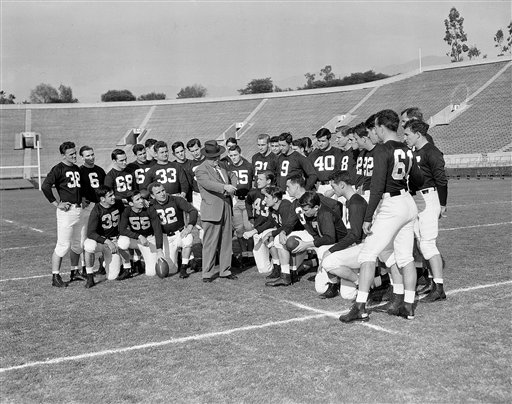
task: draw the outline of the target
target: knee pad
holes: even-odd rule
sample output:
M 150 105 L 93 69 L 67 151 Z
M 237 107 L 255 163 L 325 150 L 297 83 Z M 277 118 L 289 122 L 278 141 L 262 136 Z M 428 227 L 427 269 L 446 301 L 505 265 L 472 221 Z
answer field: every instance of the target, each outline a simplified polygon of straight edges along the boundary
M 62 258 L 63 257 L 68 253 L 71 247 L 71 243 L 69 242 L 60 242 L 58 240 L 55 248 L 54 251 L 56 255 Z
M 184 238 L 182 240 L 182 248 L 187 248 L 192 246 L 193 242 L 193 237 L 191 233 Z
M 96 252 L 97 244 L 98 243 L 94 240 L 90 239 L 86 239 L 84 243 L 84 250 L 89 253 L 93 253 L 92 254 Z
M 352 300 L 356 298 L 357 294 L 357 288 L 354 286 L 347 285 L 342 282 L 341 281 L 340 288 L 340 292 L 339 290 L 340 295 L 343 299 L 350 300 Z
M 421 240 L 420 243 L 420 249 L 425 259 L 428 260 L 434 256 L 440 254 L 438 249 L 437 248 L 436 244 L 436 240 Z
M 130 245 L 130 239 L 126 236 L 120 236 L 118 239 L 118 248 L 122 250 L 128 250 Z
M 315 289 L 317 293 L 322 294 L 326 292 L 328 287 L 329 282 L 329 278 L 327 273 L 324 269 L 320 270 L 315 277 Z

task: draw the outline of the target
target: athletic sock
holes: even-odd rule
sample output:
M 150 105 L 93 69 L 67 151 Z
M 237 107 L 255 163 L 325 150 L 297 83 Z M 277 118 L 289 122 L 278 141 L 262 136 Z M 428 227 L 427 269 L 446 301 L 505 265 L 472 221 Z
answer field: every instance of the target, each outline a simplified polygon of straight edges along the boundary
M 433 278 L 433 281 L 437 284 L 443 284 L 443 278 Z
M 369 293 L 367 292 L 362 292 L 360 289 L 357 294 L 356 301 L 356 303 L 365 303 L 367 302 Z
M 93 267 L 86 267 L 86 273 L 89 274 L 93 274 L 94 270 L 93 272 Z
M 404 285 L 402 284 L 393 284 L 393 293 L 396 294 L 404 294 Z
M 281 265 L 281 272 L 284 274 L 290 274 L 290 265 L 286 264 L 282 264 L 284 265 Z
M 415 296 L 416 292 L 415 291 L 405 290 L 404 297 L 404 302 L 409 303 L 414 303 Z

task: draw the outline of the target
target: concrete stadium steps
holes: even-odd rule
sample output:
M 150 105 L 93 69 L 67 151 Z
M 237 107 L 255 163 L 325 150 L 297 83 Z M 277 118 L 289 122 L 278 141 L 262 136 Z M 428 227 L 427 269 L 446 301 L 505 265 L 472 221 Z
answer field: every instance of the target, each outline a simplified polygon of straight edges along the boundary
M 359 101 L 369 93 L 371 88 L 351 91 L 310 95 L 299 95 L 294 97 L 270 98 L 247 124 L 251 127 L 244 131 L 240 139 L 239 143 L 245 156 L 251 156 L 257 152 L 257 134 L 266 133 L 273 137 L 284 132 L 289 132 L 293 135 L 294 139 L 312 135 L 325 124 L 329 122 L 334 116 L 348 113 Z
M 512 80 L 512 68 L 510 67 L 479 94 L 469 102 L 470 107 L 457 117 L 448 126 L 439 126 L 432 128 L 430 132 L 439 148 L 446 154 L 490 153 L 505 148 L 512 143 L 512 112 L 511 108 L 512 102 L 511 84 Z
M 360 107 L 353 113 L 358 116 L 353 122 L 360 122 L 367 119 L 370 115 L 383 109 L 393 109 L 399 113 L 407 107 L 420 107 L 426 119 L 436 114 L 454 101 L 463 102 L 462 94 L 469 96 L 483 85 L 510 61 L 503 62 L 460 67 L 452 67 L 445 69 L 427 71 L 412 77 L 379 87 L 375 93 Z
M 161 105 L 158 105 L 148 122 L 147 127 L 150 131 L 146 137 L 167 141 L 170 145 L 174 142 L 179 140 L 185 143 L 192 138 L 198 138 L 203 142 L 209 139 L 215 139 L 226 131 L 231 131 L 233 135 L 235 123 L 244 121 L 258 105 L 262 101 L 259 99 L 251 99 L 247 100 L 239 99 L 237 100 Z

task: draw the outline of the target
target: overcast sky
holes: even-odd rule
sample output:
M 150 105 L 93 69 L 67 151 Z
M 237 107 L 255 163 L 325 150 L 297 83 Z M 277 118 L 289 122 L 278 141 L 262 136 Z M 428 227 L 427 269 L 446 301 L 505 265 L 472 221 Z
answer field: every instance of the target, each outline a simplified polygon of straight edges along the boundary
M 444 40 L 444 20 L 454 5 L 463 17 L 469 45 L 474 44 L 491 59 L 497 55 L 492 38 L 499 28 L 505 29 L 511 19 L 511 4 L 510 0 L 496 1 L 202 1 L 10 1 L 1 0 L 1 88 L 8 93 L 13 93 L 19 102 L 29 98 L 30 90 L 42 82 L 58 87 L 61 83 L 72 87 L 74 96 L 82 102 L 99 102 L 101 94 L 110 89 L 129 89 L 136 95 L 199 83 L 208 88 L 210 96 L 237 95 L 236 89 L 244 87 L 251 79 L 269 77 L 279 86 L 303 85 L 305 72 L 316 73 L 329 63 L 337 76 L 408 62 L 418 57 L 418 48 L 422 49 L 422 56 L 443 56 L 449 49 Z M 176 93 L 167 93 L 167 98 L 174 99 Z

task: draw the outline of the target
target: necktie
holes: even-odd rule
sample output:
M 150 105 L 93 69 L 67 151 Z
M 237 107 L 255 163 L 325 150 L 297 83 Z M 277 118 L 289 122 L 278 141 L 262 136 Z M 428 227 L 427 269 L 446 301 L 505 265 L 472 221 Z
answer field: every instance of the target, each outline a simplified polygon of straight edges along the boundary
M 218 167 L 216 167 L 216 169 L 219 174 L 221 178 L 224 183 L 227 183 L 226 179 L 223 174 L 220 168 Z

